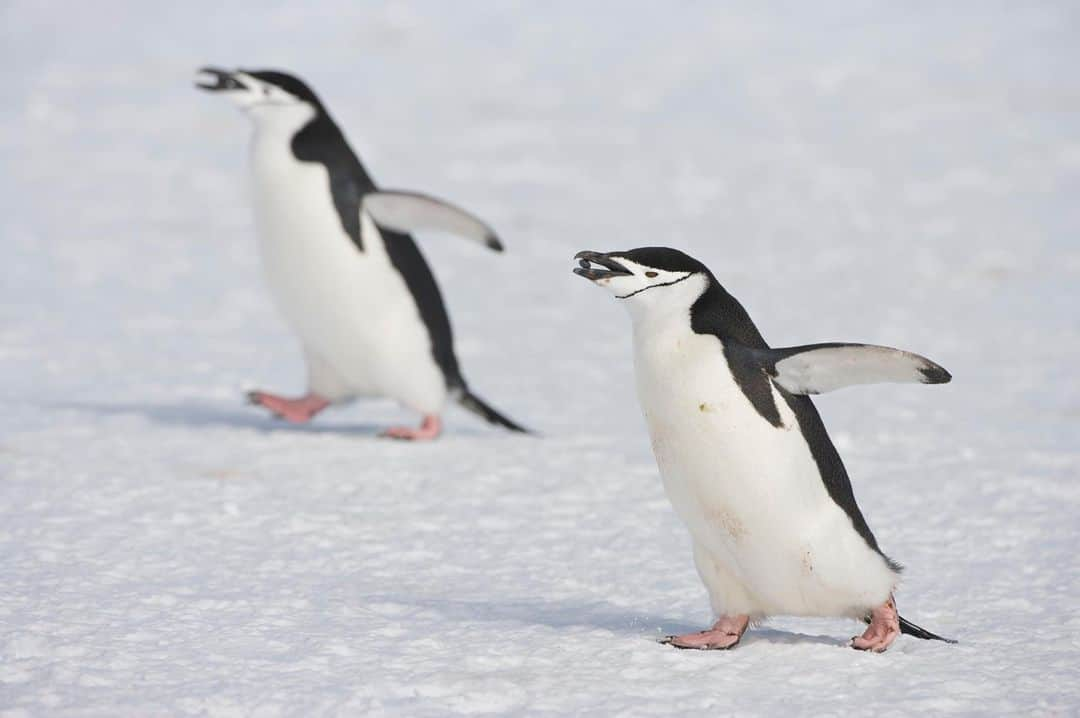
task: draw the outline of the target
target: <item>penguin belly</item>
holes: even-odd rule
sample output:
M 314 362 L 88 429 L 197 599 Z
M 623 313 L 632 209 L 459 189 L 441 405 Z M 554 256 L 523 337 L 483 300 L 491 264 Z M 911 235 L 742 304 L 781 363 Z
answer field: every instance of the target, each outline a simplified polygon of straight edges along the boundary
M 327 398 L 343 399 L 355 396 L 380 396 L 396 399 L 405 406 L 424 414 L 439 413 L 445 402 L 448 387 L 432 355 L 430 336 L 406 283 L 389 259 L 379 230 L 367 215 L 361 217 L 362 252 L 344 230 L 331 196 L 328 172 L 322 164 L 296 161 L 285 142 L 262 147 L 257 139 L 253 154 L 253 179 L 259 249 L 266 280 L 278 310 L 303 344 L 313 380 L 321 374 L 338 395 Z
M 635 365 L 639 394 L 666 494 L 694 540 L 695 562 L 717 614 L 836 616 L 864 617 L 869 609 L 885 602 L 898 577 L 857 532 L 847 514 L 830 497 L 794 414 L 773 387 L 783 425 L 777 428 L 757 413 L 731 374 L 718 338 L 694 333 L 688 329 L 636 340 Z

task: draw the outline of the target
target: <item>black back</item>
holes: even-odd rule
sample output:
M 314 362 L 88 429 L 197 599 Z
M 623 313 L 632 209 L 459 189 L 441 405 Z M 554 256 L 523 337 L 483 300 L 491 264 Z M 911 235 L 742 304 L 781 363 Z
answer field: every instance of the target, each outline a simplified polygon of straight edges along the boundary
M 278 87 L 293 95 L 314 105 L 321 113 L 325 114 L 325 109 L 319 99 L 310 87 L 300 79 L 287 73 L 271 70 L 261 70 L 257 71 L 247 70 L 241 70 L 241 72 Z
M 791 394 L 782 387 L 772 383 L 756 351 L 770 348 L 742 305 L 719 284 L 709 270 L 702 267 L 708 278 L 708 287 L 691 308 L 691 326 L 694 333 L 714 335 L 721 340 L 730 370 L 744 394 L 760 415 L 774 426 L 781 427 L 782 420 L 769 385 L 773 385 L 794 414 L 810 450 L 828 494 L 848 515 L 855 529 L 871 548 L 882 556 L 893 570 L 898 571 L 902 568 L 882 552 L 857 504 L 846 469 L 828 434 L 816 407 L 808 396 Z
M 364 195 L 378 188 L 321 102 L 310 88 L 296 77 L 278 71 L 254 71 L 247 74 L 276 85 L 316 107 L 317 115 L 293 137 L 291 148 L 298 161 L 319 163 L 326 167 L 329 177 L 329 190 L 343 228 L 359 250 L 364 251 L 360 222 L 360 207 Z M 449 388 L 464 388 L 465 384 L 453 348 L 452 328 L 436 280 L 411 234 L 391 231 L 380 227 L 388 255 L 394 267 L 403 277 L 413 297 L 431 340 L 433 357 L 441 369 Z

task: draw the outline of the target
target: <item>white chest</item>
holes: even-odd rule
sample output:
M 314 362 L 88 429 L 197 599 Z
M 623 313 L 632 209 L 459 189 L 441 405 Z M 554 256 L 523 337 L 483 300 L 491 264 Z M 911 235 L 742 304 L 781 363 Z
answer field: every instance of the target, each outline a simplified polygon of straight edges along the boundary
M 289 268 L 301 271 L 323 266 L 330 259 L 343 256 L 350 250 L 355 251 L 351 240 L 345 232 L 333 202 L 327 169 L 320 163 L 298 161 L 293 155 L 287 141 L 279 137 L 257 132 L 252 148 L 251 161 L 251 182 L 261 254 L 268 272 L 277 272 Z
M 693 334 L 687 322 L 635 323 L 635 365 L 639 395 L 667 496 L 693 537 L 696 550 L 715 570 L 703 576 L 717 609 L 757 614 L 847 615 L 884 599 L 896 579 L 881 557 L 858 535 L 846 513 L 829 497 L 812 454 L 791 409 L 774 388 L 773 397 L 784 425 L 776 427 L 757 413 L 729 370 L 720 341 L 713 336 Z
M 795 517 L 829 501 L 808 447 L 799 430 L 794 415 L 774 389 L 774 395 L 784 426 L 775 428 L 754 409 L 728 368 L 719 339 L 691 332 L 688 324 L 670 323 L 663 328 L 635 327 L 635 367 L 639 396 L 666 491 L 677 513 L 697 538 L 729 554 L 759 540 L 773 541 L 786 530 L 774 520 L 779 513 Z
M 361 217 L 362 252 L 346 232 L 332 198 L 328 170 L 320 163 L 298 161 L 292 154 L 288 139 L 275 131 L 256 131 L 251 158 L 253 202 L 255 207 L 259 251 L 268 286 L 278 308 L 307 351 L 318 355 L 360 394 L 391 395 L 416 406 L 436 406 L 445 392 L 444 381 L 432 358 L 430 338 L 407 284 L 390 260 L 383 237 L 369 217 Z

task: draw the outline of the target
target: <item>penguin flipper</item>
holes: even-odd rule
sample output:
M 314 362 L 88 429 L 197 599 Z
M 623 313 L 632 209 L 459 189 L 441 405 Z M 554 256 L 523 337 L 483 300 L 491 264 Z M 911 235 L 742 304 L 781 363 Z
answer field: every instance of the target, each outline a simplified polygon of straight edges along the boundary
M 884 346 L 847 343 L 825 343 L 784 348 L 754 350 L 765 370 L 777 384 L 793 394 L 818 394 L 857 384 L 892 382 L 933 384 L 946 383 L 951 380 L 951 374 L 938 364 L 920 355 Z
M 396 190 L 376 190 L 363 194 L 361 211 L 367 212 L 378 224 L 394 231 L 408 233 L 429 230 L 449 233 L 477 241 L 495 251 L 503 252 L 503 245 L 491 227 L 473 214 L 440 199 L 421 193 Z

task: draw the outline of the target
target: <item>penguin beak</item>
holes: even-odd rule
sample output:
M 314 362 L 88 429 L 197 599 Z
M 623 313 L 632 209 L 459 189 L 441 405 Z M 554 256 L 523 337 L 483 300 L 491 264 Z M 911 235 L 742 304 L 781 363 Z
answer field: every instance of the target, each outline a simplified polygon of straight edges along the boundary
M 195 82 L 195 86 L 206 91 L 215 92 L 233 90 L 243 90 L 247 87 L 237 79 L 233 73 L 212 67 L 203 67 L 198 71 L 200 76 Z
M 633 273 L 606 254 L 602 254 L 592 251 L 580 251 L 573 257 L 579 262 L 579 267 L 574 268 L 574 273 L 593 281 L 616 276 L 629 276 Z M 593 264 L 599 265 L 605 269 L 593 268 Z

